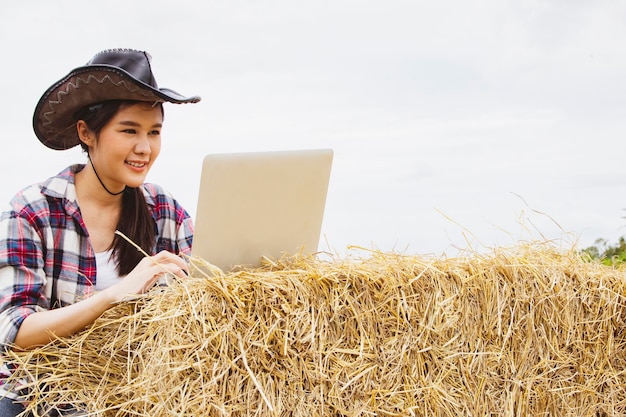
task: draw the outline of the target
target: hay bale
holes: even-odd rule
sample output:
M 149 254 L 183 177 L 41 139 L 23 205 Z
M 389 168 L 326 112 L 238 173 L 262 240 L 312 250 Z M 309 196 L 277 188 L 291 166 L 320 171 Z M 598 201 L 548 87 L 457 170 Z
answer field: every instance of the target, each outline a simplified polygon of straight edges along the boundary
M 279 416 L 374 416 L 545 415 L 574 416 L 622 415 L 626 414 L 626 282 L 622 271 L 583 260 L 575 250 L 563 252 L 541 243 L 494 250 L 492 254 L 443 259 L 367 251 L 365 257 L 329 261 L 297 258 L 249 271 L 226 274 L 206 273 L 201 260 L 194 260 L 194 271 L 188 279 L 114 307 L 84 332 L 29 352 L 12 353 L 10 359 L 20 365 L 16 377 L 39 381 L 31 386 L 30 401 L 55 405 L 68 403 L 104 416 Z

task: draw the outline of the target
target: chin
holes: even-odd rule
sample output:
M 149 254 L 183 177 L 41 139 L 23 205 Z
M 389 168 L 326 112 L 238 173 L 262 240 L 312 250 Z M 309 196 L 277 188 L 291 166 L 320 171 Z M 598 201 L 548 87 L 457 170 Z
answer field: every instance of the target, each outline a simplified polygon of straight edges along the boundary
M 140 180 L 135 180 L 126 182 L 126 187 L 131 188 L 137 188 L 144 184 L 145 180 L 145 178 L 144 178 Z
M 136 188 L 142 185 L 145 181 L 147 177 L 147 175 L 142 175 L 140 176 L 134 176 L 130 178 L 126 181 L 126 185 L 127 187 Z

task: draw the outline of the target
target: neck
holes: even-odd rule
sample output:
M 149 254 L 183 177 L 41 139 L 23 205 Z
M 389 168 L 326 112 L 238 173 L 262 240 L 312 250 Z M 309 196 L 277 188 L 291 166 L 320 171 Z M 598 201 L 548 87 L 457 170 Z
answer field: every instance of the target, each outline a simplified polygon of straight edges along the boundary
M 88 156 L 89 161 L 91 165 L 93 171 L 96 177 L 104 190 L 109 194 L 113 196 L 117 196 L 121 194 L 125 191 L 126 187 L 124 187 L 121 191 L 117 192 L 113 192 L 109 190 L 101 179 L 97 172 L 93 163 L 92 159 Z
M 106 191 L 98 179 L 96 174 L 91 165 L 87 164 L 84 168 L 75 175 L 75 182 L 77 197 L 81 207 L 86 204 L 95 204 L 102 209 L 105 208 L 110 209 L 121 205 L 123 194 L 113 195 Z

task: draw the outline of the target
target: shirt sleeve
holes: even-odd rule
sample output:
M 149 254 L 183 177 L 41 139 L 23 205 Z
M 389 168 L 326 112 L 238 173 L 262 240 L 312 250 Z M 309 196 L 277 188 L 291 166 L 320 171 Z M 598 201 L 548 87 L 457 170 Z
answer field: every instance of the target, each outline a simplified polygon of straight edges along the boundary
M 144 184 L 144 188 L 148 202 L 151 207 L 151 211 L 157 227 L 157 236 L 156 249 L 155 253 L 164 250 L 179 254 L 191 255 L 191 251 L 193 236 L 193 223 L 191 217 L 185 209 L 170 193 L 163 190 L 160 186 L 153 184 Z
M 183 218 L 178 228 L 177 241 L 179 252 L 187 255 L 191 255 L 192 242 L 193 238 L 193 223 L 191 217 L 185 212 L 186 216 L 187 217 Z
M 12 344 L 23 321 L 26 317 L 38 310 L 38 305 L 43 305 L 47 302 L 43 290 L 46 280 L 43 263 L 44 256 L 40 237 L 34 224 L 35 216 L 31 217 L 11 211 L 7 211 L 0 216 L 0 345 L 4 348 Z

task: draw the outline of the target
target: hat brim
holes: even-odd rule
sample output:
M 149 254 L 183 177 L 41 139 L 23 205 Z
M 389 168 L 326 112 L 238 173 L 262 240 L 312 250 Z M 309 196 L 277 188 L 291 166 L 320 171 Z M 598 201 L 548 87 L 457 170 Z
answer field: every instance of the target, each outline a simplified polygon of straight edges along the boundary
M 120 68 L 106 65 L 91 66 L 77 68 L 52 86 L 43 94 L 36 107 L 33 118 L 33 128 L 39 140 L 47 147 L 58 150 L 70 149 L 80 143 L 76 130 L 74 116 L 75 112 L 88 105 L 110 100 L 125 100 L 155 102 L 169 102 L 177 104 L 200 102 L 199 96 L 186 97 L 170 89 L 164 88 L 155 88 L 136 79 Z

